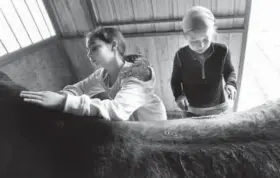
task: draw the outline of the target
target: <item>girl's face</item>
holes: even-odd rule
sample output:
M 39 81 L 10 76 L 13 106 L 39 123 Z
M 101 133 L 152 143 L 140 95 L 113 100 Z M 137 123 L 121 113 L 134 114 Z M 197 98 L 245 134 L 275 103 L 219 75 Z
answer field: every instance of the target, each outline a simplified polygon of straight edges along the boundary
M 88 51 L 87 55 L 91 62 L 97 66 L 98 67 L 102 67 L 106 68 L 109 65 L 115 60 L 116 52 L 116 48 L 115 48 L 110 44 L 108 44 L 99 39 L 95 39 L 94 42 L 87 46 L 87 51 Z
M 206 29 L 208 30 L 193 31 L 189 31 L 186 35 L 185 33 L 185 37 L 188 42 L 190 48 L 195 52 L 201 54 L 205 52 L 209 47 L 212 41 L 213 35 L 214 35 L 214 31 L 212 30 L 210 30 Z

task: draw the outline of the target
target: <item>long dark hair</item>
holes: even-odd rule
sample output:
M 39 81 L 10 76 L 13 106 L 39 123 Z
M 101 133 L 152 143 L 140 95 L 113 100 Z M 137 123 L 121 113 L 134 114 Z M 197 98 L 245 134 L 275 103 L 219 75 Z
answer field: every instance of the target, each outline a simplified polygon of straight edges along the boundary
M 139 54 L 133 54 L 125 55 L 126 46 L 125 39 L 123 35 L 118 29 L 111 27 L 99 27 L 93 31 L 88 33 L 86 37 L 86 46 L 89 47 L 94 41 L 94 40 L 98 39 L 108 44 L 110 44 L 114 41 L 115 41 L 119 44 L 118 45 L 117 49 L 119 53 L 123 58 L 124 61 L 132 63 L 138 63 L 139 65 L 139 61 L 141 61 L 145 63 L 147 65 L 149 65 L 149 63 L 147 59 L 141 55 Z
M 122 57 L 125 55 L 126 46 L 125 41 L 125 39 L 123 35 L 118 29 L 111 27 L 99 27 L 93 31 L 88 33 L 86 37 L 86 46 L 89 47 L 94 41 L 94 40 L 98 39 L 108 44 L 112 44 L 113 41 L 116 41 L 118 44 L 117 49 L 119 53 Z

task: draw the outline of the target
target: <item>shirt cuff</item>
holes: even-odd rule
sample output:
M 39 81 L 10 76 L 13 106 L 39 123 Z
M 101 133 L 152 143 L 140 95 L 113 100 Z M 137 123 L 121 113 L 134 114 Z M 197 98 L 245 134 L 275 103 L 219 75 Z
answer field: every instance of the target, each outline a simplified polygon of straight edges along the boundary
M 82 96 L 67 95 L 65 103 L 64 110 L 63 110 L 64 112 L 78 115 L 84 115 L 83 109 L 82 109 L 85 102 L 85 98 Z
M 104 102 L 106 102 L 106 101 L 102 101 L 99 99 L 90 99 L 87 95 L 75 96 L 71 95 L 67 95 L 67 97 L 65 103 L 64 112 L 82 116 L 100 116 L 107 120 L 110 120 L 110 117 L 108 112 L 108 108 L 106 108 Z M 107 101 L 109 102 L 111 101 L 109 100 Z
M 67 90 L 62 90 L 58 92 L 61 94 L 65 94 L 70 95 L 68 94 L 72 95 L 77 96 L 79 95 L 73 91 Z

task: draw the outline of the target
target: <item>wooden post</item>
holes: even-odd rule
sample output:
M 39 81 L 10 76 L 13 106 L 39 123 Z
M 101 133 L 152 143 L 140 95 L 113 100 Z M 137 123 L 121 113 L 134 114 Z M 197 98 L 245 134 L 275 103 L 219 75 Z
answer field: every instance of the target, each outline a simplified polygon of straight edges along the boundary
M 51 5 L 51 1 L 49 0 L 43 0 L 43 2 L 45 6 L 47 12 L 53 25 L 53 27 L 57 36 L 60 36 L 61 34 L 61 30 L 58 24 L 60 24 L 56 21 L 59 19 L 56 19 L 54 10 Z M 57 18 L 59 18 L 58 16 Z
M 238 74 L 237 85 L 238 89 L 237 96 L 235 101 L 233 110 L 236 111 L 237 111 L 238 103 L 241 89 L 242 77 L 243 73 L 244 63 L 246 52 L 247 39 L 248 35 L 249 26 L 251 10 L 252 0 L 246 0 L 245 18 L 244 21 L 244 29 L 245 29 L 243 33 L 242 40 L 242 45 L 240 59 Z

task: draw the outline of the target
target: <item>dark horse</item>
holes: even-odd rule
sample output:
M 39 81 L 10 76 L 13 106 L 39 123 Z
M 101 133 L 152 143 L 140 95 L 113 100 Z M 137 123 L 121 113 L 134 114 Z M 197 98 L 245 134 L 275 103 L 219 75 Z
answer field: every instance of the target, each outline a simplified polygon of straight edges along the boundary
M 186 119 L 163 121 L 139 122 L 111 122 L 95 117 L 81 117 L 43 108 L 32 104 L 24 103 L 18 95 L 20 91 L 26 89 L 10 81 L 0 82 L 0 178 L 101 178 L 105 177 L 120 178 L 150 177 L 155 178 L 197 177 L 222 178 L 267 178 L 280 177 L 280 101 L 268 103 L 246 112 L 222 115 L 208 119 Z

